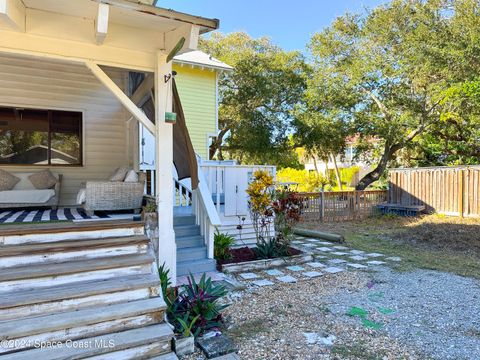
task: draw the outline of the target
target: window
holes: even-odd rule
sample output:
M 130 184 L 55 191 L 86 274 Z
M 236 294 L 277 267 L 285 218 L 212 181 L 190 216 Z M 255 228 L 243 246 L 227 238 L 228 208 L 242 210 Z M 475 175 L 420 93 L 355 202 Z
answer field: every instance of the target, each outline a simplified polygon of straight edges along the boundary
M 82 165 L 82 113 L 78 112 L 47 110 L 40 110 L 0 107 L 0 164 L 23 165 L 48 165 L 75 166 Z

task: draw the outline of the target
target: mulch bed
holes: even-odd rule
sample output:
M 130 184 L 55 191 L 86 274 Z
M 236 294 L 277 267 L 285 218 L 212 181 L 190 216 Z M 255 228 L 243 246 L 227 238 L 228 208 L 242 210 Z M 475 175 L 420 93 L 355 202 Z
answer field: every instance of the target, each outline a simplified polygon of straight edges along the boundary
M 260 260 L 255 254 L 253 248 L 245 247 L 240 248 L 232 249 L 229 251 L 233 258 L 226 260 L 217 260 L 217 268 L 220 272 L 223 264 L 242 263 L 251 261 Z M 289 256 L 299 255 L 303 252 L 299 250 L 289 246 Z

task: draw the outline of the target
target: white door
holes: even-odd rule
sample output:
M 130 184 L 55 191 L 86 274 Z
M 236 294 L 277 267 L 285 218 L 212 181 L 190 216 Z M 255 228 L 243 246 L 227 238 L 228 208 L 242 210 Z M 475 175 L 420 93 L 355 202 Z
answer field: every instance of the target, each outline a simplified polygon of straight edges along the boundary
M 225 170 L 225 216 L 246 216 L 248 213 L 248 196 L 246 192 L 249 183 L 249 179 L 251 176 L 252 170 L 247 168 L 227 167 Z

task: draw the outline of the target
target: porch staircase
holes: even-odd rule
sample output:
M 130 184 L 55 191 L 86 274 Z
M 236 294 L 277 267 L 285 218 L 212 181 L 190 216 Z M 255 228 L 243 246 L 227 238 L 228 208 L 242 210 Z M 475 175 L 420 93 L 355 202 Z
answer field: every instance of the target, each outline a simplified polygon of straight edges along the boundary
M 207 254 L 207 249 L 204 238 L 201 234 L 199 226 L 195 224 L 195 215 L 183 214 L 185 215 L 174 215 L 174 227 L 177 249 L 177 276 L 187 275 L 190 273 L 194 274 L 215 271 L 216 267 L 216 263 L 214 259 L 208 259 Z
M 118 222 L 108 221 L 59 225 L 55 224 L 27 226 L 12 228 L 5 226 L 0 231 L 0 359 L 16 360 L 91 359 L 152 359 L 173 360 L 178 358 L 171 351 L 172 330 L 164 320 L 165 304 L 161 294 L 158 274 L 150 241 L 143 234 L 143 224 L 136 222 Z

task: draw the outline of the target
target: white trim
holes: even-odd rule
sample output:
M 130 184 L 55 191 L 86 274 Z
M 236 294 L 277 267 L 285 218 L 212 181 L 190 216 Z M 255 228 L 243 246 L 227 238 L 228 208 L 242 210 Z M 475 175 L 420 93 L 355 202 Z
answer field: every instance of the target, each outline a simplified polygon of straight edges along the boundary
M 153 134 L 155 134 L 156 130 L 156 126 L 150 121 L 143 111 L 138 108 L 132 101 L 99 66 L 95 63 L 91 61 L 86 61 L 85 65 L 95 76 L 122 104 L 127 110 Z
M 215 126 L 215 130 L 218 135 L 219 131 L 219 119 L 218 115 L 219 111 L 219 89 L 218 85 L 219 79 L 219 74 L 220 73 L 216 72 L 215 85 Z
M 49 106 L 48 108 L 42 107 L 35 105 L 27 103 L 17 103 L 13 104 L 0 102 L 0 107 L 22 107 L 27 109 L 38 110 L 44 110 L 65 111 L 78 112 L 82 113 L 82 142 L 81 146 L 82 150 L 82 165 L 46 165 L 24 164 L 18 164 L 14 165 L 6 164 L 0 164 L 0 167 L 2 168 L 9 167 L 7 168 L 29 167 L 48 167 L 50 166 L 56 169 L 59 168 L 81 168 L 86 166 L 86 145 L 85 147 L 86 139 L 86 114 L 87 110 L 85 109 L 74 108 Z

